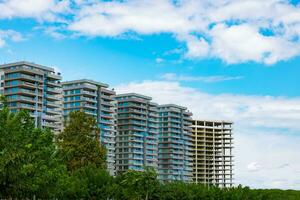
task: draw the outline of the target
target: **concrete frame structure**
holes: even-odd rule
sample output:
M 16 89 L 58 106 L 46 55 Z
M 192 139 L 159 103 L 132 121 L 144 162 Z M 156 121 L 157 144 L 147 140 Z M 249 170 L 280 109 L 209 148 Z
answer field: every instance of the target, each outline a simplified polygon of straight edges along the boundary
M 60 132 L 62 128 L 62 108 L 61 104 L 62 96 L 61 84 L 60 82 L 62 78 L 60 74 L 55 72 L 53 68 L 48 67 L 29 62 L 21 61 L 23 62 L 18 62 L 0 65 L 0 78 L 1 76 L 0 94 L 3 94 L 7 99 L 11 112 L 16 112 L 22 109 L 28 110 L 33 118 L 34 118 L 36 127 L 46 128 L 46 127 L 51 129 L 55 132 Z
M 190 126 L 192 125 L 192 113 L 186 110 L 187 108 L 180 106 L 172 104 L 165 105 L 159 105 L 159 141 L 158 164 L 158 176 L 159 180 L 166 181 L 172 181 L 179 180 L 183 181 L 188 182 L 192 181 L 192 131 Z
M 233 161 L 232 150 L 233 146 L 232 127 L 233 122 L 219 121 L 197 120 L 193 120 L 193 153 L 194 157 L 193 170 L 193 176 L 194 182 L 199 183 L 210 185 L 215 185 L 221 187 L 229 187 L 233 186 Z
M 116 96 L 118 107 L 117 123 L 118 131 L 116 138 L 116 168 L 118 173 L 121 173 L 127 170 L 135 170 L 142 171 L 146 167 L 152 167 L 157 169 L 158 127 L 157 118 L 158 120 L 157 104 L 151 102 L 152 98 L 142 95 L 134 93 L 130 93 L 126 94 L 121 94 Z
M 115 146 L 116 124 L 116 110 L 114 98 L 115 92 L 107 88 L 110 87 L 106 84 L 86 79 L 82 79 L 80 80 L 76 80 L 64 82 L 62 83 L 63 87 L 64 105 L 64 117 L 68 116 L 70 112 L 77 110 L 82 110 L 86 113 L 96 118 L 98 124 L 100 129 L 100 139 L 102 144 L 106 147 L 107 151 L 107 162 L 108 170 L 111 175 L 115 175 Z

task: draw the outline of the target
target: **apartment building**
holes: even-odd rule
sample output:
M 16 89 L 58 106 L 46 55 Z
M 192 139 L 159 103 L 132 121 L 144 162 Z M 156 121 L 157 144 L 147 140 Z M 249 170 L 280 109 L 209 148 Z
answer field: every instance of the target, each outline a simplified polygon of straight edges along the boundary
M 64 110 L 63 114 L 66 119 L 70 112 L 78 110 L 82 110 L 86 113 L 96 118 L 98 124 L 100 129 L 100 139 L 102 144 L 106 147 L 107 151 L 107 161 L 108 169 L 111 175 L 115 175 L 115 147 L 116 125 L 116 112 L 114 98 L 115 92 L 107 88 L 110 87 L 106 84 L 98 82 L 91 80 L 83 79 L 81 80 L 76 80 L 64 82 L 62 83 L 63 87 Z
M 24 61 L 22 62 L 18 62 L 0 65 L 0 94 L 4 95 L 7 99 L 9 108 L 10 108 L 11 112 L 16 112 L 23 109 L 29 111 L 31 116 L 34 118 L 36 127 L 46 128 L 46 127 L 51 129 L 55 132 L 61 131 L 62 127 L 62 109 L 61 105 L 62 95 L 61 84 L 60 82 L 62 78 L 60 74 L 55 72 L 53 68 L 48 67 Z
M 152 98 L 143 95 L 132 93 L 122 94 L 116 96 L 118 110 L 117 113 L 117 121 L 118 133 L 116 137 L 116 168 L 118 173 L 128 170 L 135 170 L 142 171 L 146 167 L 152 167 L 157 169 L 157 158 L 158 154 L 157 150 L 158 146 L 158 117 L 157 104 L 152 102 Z
M 233 186 L 233 159 L 232 150 L 233 146 L 232 127 L 233 122 L 219 121 L 193 120 L 193 126 L 192 124 L 193 134 L 193 178 L 195 183 L 201 183 L 209 185 L 215 185 L 221 187 L 229 187 Z
M 188 182 L 192 181 L 192 133 L 191 127 L 192 123 L 192 118 L 191 120 L 192 113 L 187 110 L 187 108 L 180 106 L 172 104 L 168 104 L 166 105 L 161 105 L 158 107 L 159 115 L 159 130 L 158 171 L 158 178 L 163 181 L 172 181 L 179 180 L 183 181 Z

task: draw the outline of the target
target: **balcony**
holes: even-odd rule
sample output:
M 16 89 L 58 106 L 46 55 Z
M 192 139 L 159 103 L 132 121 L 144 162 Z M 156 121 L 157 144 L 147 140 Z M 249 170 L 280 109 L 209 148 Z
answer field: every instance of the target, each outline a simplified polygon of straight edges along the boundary
M 113 114 L 109 114 L 102 112 L 101 111 L 100 116 L 105 118 L 112 119 L 114 118 L 114 115 Z
M 109 102 L 105 101 L 101 101 L 101 105 L 103 105 L 109 107 L 113 107 L 113 104 Z
M 59 122 L 61 119 L 61 118 L 57 116 L 47 115 L 43 115 L 42 118 L 44 120 L 55 122 Z
M 97 95 L 97 93 L 96 92 L 92 92 L 84 90 L 83 92 L 82 90 L 82 94 L 87 95 L 85 96 L 89 96 L 96 97 Z
M 61 110 L 57 109 L 50 108 L 46 108 L 46 113 L 57 115 L 60 115 L 61 114 Z
M 16 107 L 20 109 L 30 110 L 35 111 L 41 111 L 42 109 L 42 107 L 38 106 L 38 107 L 35 105 L 26 104 L 22 103 L 21 104 L 19 103 Z
M 61 108 L 61 104 L 56 103 L 47 101 L 46 103 L 46 107 L 47 106 L 51 108 Z
M 61 127 L 61 124 L 59 123 L 45 122 L 43 122 L 42 125 L 43 126 L 45 127 L 57 129 Z
M 21 101 L 23 102 L 36 103 L 42 104 L 41 100 L 39 101 L 37 101 L 37 98 L 35 98 L 24 96 L 19 96 L 21 95 L 17 96 L 16 98 L 7 98 L 8 102 Z
M 48 78 L 49 78 L 57 80 L 61 80 L 62 78 L 63 77 L 59 74 L 53 73 L 49 73 L 47 74 Z
M 56 87 L 60 87 L 62 85 L 58 82 L 54 81 L 47 81 L 47 85 Z
M 115 111 L 113 109 L 104 107 L 103 106 L 99 109 L 104 112 L 112 113 Z
M 97 103 L 97 100 L 94 98 L 83 97 L 82 100 L 84 100 L 88 102 Z
M 113 100 L 112 96 L 111 96 L 101 93 L 101 98 L 107 100 L 112 101 Z
M 46 95 L 46 99 L 54 101 L 61 101 L 62 99 L 60 97 L 53 95 Z
M 97 106 L 92 104 L 85 103 L 84 105 L 83 103 L 83 107 L 90 109 L 96 110 L 97 108 Z
M 43 79 L 40 77 L 23 74 L 20 74 L 19 78 L 28 80 L 32 81 L 43 82 Z
M 101 123 L 103 124 L 114 125 L 114 121 L 112 120 L 107 120 L 101 119 L 100 122 Z
M 49 87 L 45 90 L 50 94 L 61 94 L 62 92 L 63 91 L 59 88 L 51 88 Z

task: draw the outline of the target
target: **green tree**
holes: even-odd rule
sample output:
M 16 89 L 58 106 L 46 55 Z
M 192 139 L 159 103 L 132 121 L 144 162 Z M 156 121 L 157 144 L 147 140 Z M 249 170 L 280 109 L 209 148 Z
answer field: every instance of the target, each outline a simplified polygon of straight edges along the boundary
M 47 198 L 56 192 L 55 191 L 56 185 L 61 174 L 65 172 L 65 167 L 61 165 L 56 155 L 56 148 L 53 142 L 54 137 L 52 132 L 48 130 L 43 130 L 35 128 L 33 119 L 31 118 L 29 113 L 25 111 L 21 111 L 14 114 L 10 112 L 4 101 L 2 109 L 0 111 L 0 174 L 0 190 L 2 197 L 0 198 L 7 198 L 11 197 L 16 198 L 31 198 L 34 196 L 43 198 Z
M 157 196 L 159 188 L 159 182 L 157 179 L 157 175 L 155 170 L 151 168 L 145 168 L 144 172 L 138 171 L 130 170 L 120 175 L 119 179 L 119 184 L 122 191 L 122 195 L 124 199 L 143 199 L 148 200 L 153 199 L 157 199 Z
M 64 177 L 60 182 L 56 197 L 60 199 L 91 199 L 104 200 L 111 199 L 115 196 L 116 190 L 116 185 L 114 182 L 114 177 L 110 176 L 107 170 L 97 168 L 95 165 L 92 164 L 87 166 L 82 167 L 75 170 L 67 176 Z
M 75 111 L 70 114 L 66 123 L 64 131 L 58 135 L 58 140 L 57 140 L 60 156 L 67 166 L 69 171 L 73 171 L 80 168 L 88 165 L 93 164 L 98 168 L 102 169 L 106 169 L 106 151 L 104 147 L 100 144 L 100 140 L 99 138 L 100 132 L 95 119 L 82 111 Z

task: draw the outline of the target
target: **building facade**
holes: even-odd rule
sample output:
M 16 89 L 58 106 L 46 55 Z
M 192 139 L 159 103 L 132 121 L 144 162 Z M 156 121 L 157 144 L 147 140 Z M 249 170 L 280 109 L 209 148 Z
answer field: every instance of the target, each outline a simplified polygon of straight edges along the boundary
M 117 113 L 117 125 L 118 133 L 116 137 L 116 167 L 118 174 L 127 170 L 136 170 L 140 171 L 144 170 L 144 167 L 152 167 L 157 169 L 158 143 L 158 117 L 157 104 L 151 102 L 152 98 L 143 95 L 132 93 L 122 94 L 116 96 L 118 110 Z
M 23 109 L 29 111 L 31 116 L 34 118 L 36 127 L 45 128 L 49 128 L 56 132 L 60 132 L 62 128 L 62 91 L 60 82 L 62 78 L 60 74 L 55 72 L 53 68 L 48 67 L 28 62 L 17 62 L 8 64 L 0 65 L 0 93 L 6 97 L 11 112 L 16 112 Z
M 96 119 L 100 130 L 100 140 L 107 150 L 107 161 L 108 169 L 111 175 L 129 170 L 143 171 L 145 167 L 152 167 L 158 171 L 158 179 L 164 181 L 174 181 L 179 180 L 187 182 L 192 181 L 209 185 L 216 185 L 220 187 L 233 187 L 233 157 L 232 153 L 233 143 L 232 122 L 223 121 L 191 120 L 192 113 L 184 107 L 172 104 L 160 105 L 153 102 L 151 97 L 133 93 L 122 94 L 118 95 L 105 84 L 91 80 L 85 79 L 70 81 L 61 83 L 62 76 L 52 68 L 28 62 L 18 62 L 0 65 L 0 93 L 6 97 L 11 112 L 16 112 L 23 109 L 28 111 L 34 119 L 36 127 L 52 129 L 56 134 L 63 129 L 63 117 L 67 117 L 71 111 L 82 110 Z
M 233 186 L 233 159 L 232 150 L 233 146 L 232 127 L 232 122 L 220 121 L 212 121 L 194 120 L 192 128 L 193 128 L 193 176 L 194 182 L 199 183 L 210 185 L 215 185 L 221 187 L 229 187 Z
M 191 116 L 193 115 L 184 107 L 172 104 L 166 105 L 160 105 L 158 111 L 159 109 L 159 139 L 158 162 L 158 178 L 163 181 L 172 181 L 179 180 L 183 181 L 188 182 L 192 181 L 192 132 L 191 128 L 192 122 Z
M 111 175 L 115 175 L 115 147 L 116 125 L 116 112 L 114 99 L 115 91 L 108 89 L 108 85 L 98 82 L 91 80 L 83 79 L 81 80 L 77 80 L 65 82 L 62 83 L 63 87 L 63 97 L 64 110 L 63 114 L 66 119 L 70 112 L 78 110 L 82 110 L 86 113 L 96 118 L 98 124 L 100 129 L 100 139 L 102 144 L 106 147 L 107 151 L 107 161 L 108 169 Z

